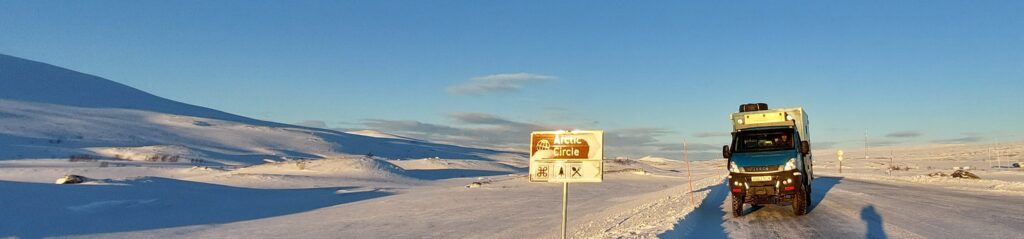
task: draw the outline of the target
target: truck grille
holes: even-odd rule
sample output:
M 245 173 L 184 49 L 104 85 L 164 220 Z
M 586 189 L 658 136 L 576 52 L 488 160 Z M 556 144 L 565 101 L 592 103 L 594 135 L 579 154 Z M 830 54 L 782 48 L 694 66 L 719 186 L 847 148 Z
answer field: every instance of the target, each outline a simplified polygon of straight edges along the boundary
M 744 171 L 747 172 L 765 172 L 778 171 L 780 167 L 776 166 L 756 166 L 752 167 L 744 167 Z

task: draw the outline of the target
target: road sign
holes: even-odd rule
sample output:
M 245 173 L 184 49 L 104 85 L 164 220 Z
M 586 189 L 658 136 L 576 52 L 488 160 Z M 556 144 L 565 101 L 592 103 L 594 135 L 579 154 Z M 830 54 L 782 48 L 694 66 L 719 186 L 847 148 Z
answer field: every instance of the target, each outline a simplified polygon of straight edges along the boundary
M 531 133 L 530 168 L 530 182 L 603 182 L 603 131 L 541 131 Z
M 839 173 L 842 173 L 842 164 L 844 152 L 842 150 L 838 150 L 837 153 L 837 155 L 839 163 Z

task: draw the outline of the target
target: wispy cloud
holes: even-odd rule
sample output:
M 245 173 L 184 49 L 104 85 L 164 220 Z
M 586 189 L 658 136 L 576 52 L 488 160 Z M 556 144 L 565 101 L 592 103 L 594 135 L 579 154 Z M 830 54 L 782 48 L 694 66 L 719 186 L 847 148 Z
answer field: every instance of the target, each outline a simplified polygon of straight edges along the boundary
M 730 133 L 726 132 L 699 132 L 692 135 L 695 137 L 700 138 L 722 137 L 726 137 L 730 136 Z
M 450 112 L 449 117 L 459 123 L 469 124 L 486 125 L 511 126 L 523 126 L 528 124 L 517 122 L 502 118 L 492 114 L 471 112 L 456 112 L 451 114 Z
M 943 139 L 930 141 L 934 143 L 947 144 L 955 144 L 974 143 L 984 141 L 985 139 L 984 137 L 975 135 L 969 135 L 971 136 L 967 136 L 958 138 Z
M 547 127 L 539 125 L 513 121 L 485 113 L 453 113 L 448 116 L 461 125 L 470 125 L 460 127 L 409 120 L 394 120 L 368 119 L 363 122 L 365 126 L 375 130 L 391 133 L 408 137 L 423 139 L 444 143 L 448 143 L 466 146 L 508 150 L 516 150 L 525 151 L 524 146 L 528 146 L 527 141 L 531 131 L 547 129 Z M 514 136 L 524 134 L 527 139 Z
M 880 147 L 897 145 L 901 143 L 900 141 L 886 140 L 870 140 L 872 141 L 868 141 L 868 146 L 871 147 Z
M 450 86 L 446 89 L 452 93 L 466 95 L 483 95 L 491 93 L 506 92 L 515 92 L 520 90 L 523 84 L 534 82 L 540 82 L 554 80 L 556 77 L 544 75 L 525 73 L 512 73 L 508 74 L 498 74 L 485 76 L 475 77 L 466 82 L 459 84 Z
M 445 135 L 457 136 L 462 134 L 461 130 L 453 127 L 436 124 L 427 123 L 411 120 L 394 120 L 372 119 L 367 119 L 363 124 L 371 128 L 387 130 L 386 132 L 405 133 L 414 133 L 422 136 Z
M 567 127 L 555 126 L 516 121 L 491 114 L 470 112 L 448 113 L 448 117 L 452 119 L 453 125 L 429 123 L 411 120 L 393 120 L 371 119 L 364 120 L 364 126 L 375 130 L 414 138 L 473 147 L 479 147 L 506 150 L 524 151 L 528 150 L 528 139 L 531 131 L 563 129 Z M 605 155 L 610 158 L 621 156 L 636 158 L 647 156 L 655 156 L 669 158 L 680 158 L 682 149 L 681 142 L 665 142 L 660 138 L 674 133 L 673 131 L 660 128 L 630 128 L 609 130 L 605 130 Z M 690 159 L 711 159 L 719 157 L 717 152 L 721 146 L 690 142 L 688 146 L 691 153 Z
M 914 138 L 922 136 L 923 134 L 917 131 L 899 131 L 897 132 L 893 132 L 885 135 L 886 137 L 895 138 Z
M 306 120 L 308 121 L 304 121 L 296 123 L 296 125 L 317 128 L 325 129 L 329 128 L 325 121 L 317 120 Z

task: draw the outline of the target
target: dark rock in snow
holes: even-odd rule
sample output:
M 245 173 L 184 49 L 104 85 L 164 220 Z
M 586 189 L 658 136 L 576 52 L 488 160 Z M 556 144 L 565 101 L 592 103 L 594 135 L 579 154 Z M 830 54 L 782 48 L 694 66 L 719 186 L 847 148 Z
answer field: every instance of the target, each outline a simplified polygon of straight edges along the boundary
M 956 178 L 962 178 L 977 179 L 981 179 L 978 176 L 968 171 L 964 170 L 958 170 L 954 172 L 949 176 Z
M 62 177 L 56 180 L 55 184 L 79 184 L 84 182 L 88 179 L 86 177 L 82 176 L 69 174 Z

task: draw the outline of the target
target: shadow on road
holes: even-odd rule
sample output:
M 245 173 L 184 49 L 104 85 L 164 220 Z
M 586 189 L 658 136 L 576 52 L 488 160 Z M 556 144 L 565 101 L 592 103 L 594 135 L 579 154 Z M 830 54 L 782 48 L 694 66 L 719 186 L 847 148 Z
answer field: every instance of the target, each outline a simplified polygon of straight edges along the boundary
M 865 238 L 872 239 L 881 239 L 888 238 L 884 230 L 882 222 L 882 217 L 878 214 L 873 205 L 869 205 L 861 209 L 860 216 L 862 220 L 866 225 L 867 230 Z
M 659 238 L 728 238 L 726 230 L 722 225 L 724 221 L 725 212 L 722 209 L 723 203 L 729 195 L 729 191 L 726 182 L 720 184 L 711 186 L 699 190 L 696 192 L 710 191 L 708 195 L 702 202 L 699 207 L 679 221 L 674 228 L 660 235 Z
M 843 177 L 817 177 L 812 182 L 812 186 L 811 204 L 808 209 L 809 213 L 813 211 L 825 197 L 830 190 L 836 185 L 842 182 Z

